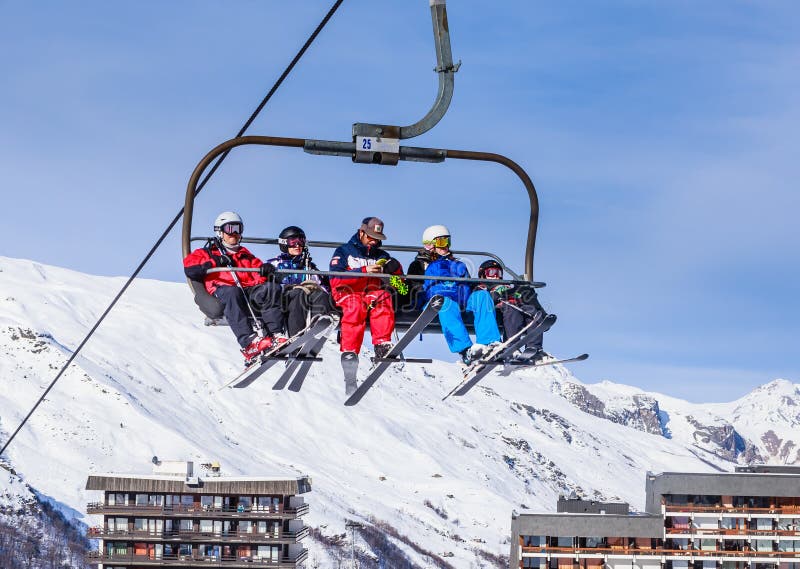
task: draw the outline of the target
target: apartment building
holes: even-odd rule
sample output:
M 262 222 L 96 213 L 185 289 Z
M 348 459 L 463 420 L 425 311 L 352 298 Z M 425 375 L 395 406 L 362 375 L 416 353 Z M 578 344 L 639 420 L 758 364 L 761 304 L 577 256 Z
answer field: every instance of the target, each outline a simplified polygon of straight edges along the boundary
M 605 568 L 612 569 L 800 569 L 800 467 L 755 466 L 739 468 L 733 473 L 648 473 L 646 477 L 646 513 L 630 513 L 626 504 L 614 504 L 560 499 L 557 513 L 515 513 L 512 517 L 512 545 L 510 559 L 512 568 L 567 569 Z
M 262 566 L 280 569 L 296 568 L 307 558 L 307 551 L 301 543 L 309 531 L 301 518 L 310 508 L 301 495 L 311 490 L 311 480 L 307 476 L 296 478 L 264 477 L 222 477 L 218 465 L 208 463 L 202 475 L 195 475 L 193 462 L 160 462 L 154 457 L 154 472 L 149 475 L 89 475 L 85 489 L 102 492 L 102 500 L 88 504 L 87 514 L 103 516 L 103 524 L 89 529 L 88 537 L 99 540 L 99 549 L 88 554 L 88 562 L 100 569 L 139 569 L 155 567 L 204 567 L 253 568 Z

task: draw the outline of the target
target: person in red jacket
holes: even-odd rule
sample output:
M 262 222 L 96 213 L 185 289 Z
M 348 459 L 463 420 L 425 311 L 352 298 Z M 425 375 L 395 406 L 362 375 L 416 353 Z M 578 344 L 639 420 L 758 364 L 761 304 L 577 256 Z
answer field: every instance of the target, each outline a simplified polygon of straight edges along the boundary
M 276 342 L 285 341 L 285 337 L 280 336 L 282 322 L 272 322 L 264 317 L 276 302 L 280 306 L 281 286 L 273 282 L 274 266 L 264 263 L 241 244 L 243 228 L 242 218 L 236 212 L 222 212 L 215 221 L 214 228 L 217 239 L 194 251 L 183 259 L 185 275 L 190 279 L 203 283 L 209 293 L 223 302 L 224 314 L 242 349 L 246 365 L 252 363 L 261 352 L 272 347 Z M 227 271 L 207 273 L 209 268 L 224 267 L 258 268 L 260 272 L 241 272 Z M 254 312 L 261 321 L 264 335 L 260 336 L 254 329 L 249 304 L 255 308 Z
M 342 364 L 345 376 L 346 391 L 348 395 L 356 389 L 357 355 L 360 351 L 368 317 L 376 358 L 386 357 L 392 346 L 391 339 L 395 321 L 392 297 L 384 279 L 360 277 L 330 277 L 332 298 L 342 310 L 340 347 L 342 354 Z M 350 240 L 336 249 L 330 263 L 330 270 L 376 274 L 402 274 L 402 265 L 379 247 L 385 238 L 383 221 L 376 217 L 369 217 L 364 219 L 360 227 Z

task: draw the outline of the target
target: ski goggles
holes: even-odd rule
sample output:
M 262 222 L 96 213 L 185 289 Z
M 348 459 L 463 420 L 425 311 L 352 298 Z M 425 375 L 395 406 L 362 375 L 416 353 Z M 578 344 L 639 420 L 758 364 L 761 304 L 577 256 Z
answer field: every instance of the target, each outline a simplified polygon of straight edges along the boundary
M 290 248 L 294 248 L 298 247 L 300 248 L 304 248 L 306 244 L 306 237 L 291 237 L 286 239 L 278 239 L 279 244 L 284 245 Z
M 432 245 L 437 248 L 449 248 L 451 244 L 451 238 L 448 234 L 448 236 L 440 236 L 424 242 L 424 244 L 428 244 Z
M 243 230 L 243 226 L 242 223 L 236 222 L 229 222 L 222 225 L 220 229 L 224 234 L 232 235 L 236 234 L 241 235 Z
M 503 275 L 503 270 L 498 267 L 489 267 L 484 270 L 484 278 L 491 279 L 502 279 Z

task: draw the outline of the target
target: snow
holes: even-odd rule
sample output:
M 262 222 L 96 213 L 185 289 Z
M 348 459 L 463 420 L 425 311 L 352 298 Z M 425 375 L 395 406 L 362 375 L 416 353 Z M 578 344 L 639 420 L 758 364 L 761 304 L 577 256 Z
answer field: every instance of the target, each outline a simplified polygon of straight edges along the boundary
M 649 392 L 669 418 L 670 440 L 584 413 L 562 397 L 552 385 L 568 382 L 582 385 L 566 367 L 555 366 L 517 371 L 507 378 L 491 374 L 466 397 L 440 400 L 460 379 L 459 366 L 445 362 L 391 368 L 357 406 L 346 408 L 337 348 L 329 342 L 299 393 L 270 389 L 281 369 L 272 369 L 246 389 L 219 389 L 240 371 L 241 357 L 229 329 L 205 327 L 185 284 L 137 280 L 7 450 L 6 459 L 31 487 L 78 513 L 99 494 L 84 490 L 87 475 L 107 472 L 149 475 L 152 458 L 220 462 L 224 476 L 312 476 L 312 492 L 304 496 L 312 508 L 305 522 L 331 535 L 344 533 L 346 519 L 386 521 L 419 545 L 437 554 L 455 553 L 448 561 L 465 568 L 475 560 L 475 547 L 507 556 L 512 509 L 554 511 L 557 496 L 574 490 L 590 499 L 623 500 L 642 510 L 646 471 L 732 471 L 735 465 L 695 446 L 686 415 L 711 425 L 724 416 L 755 441 L 769 427 L 785 438 L 798 423 L 799 386 L 780 379 L 735 402 L 700 406 Z M 0 398 L 2 441 L 13 431 L 124 283 L 122 278 L 97 277 L 18 259 L 0 257 L 0 374 L 4 383 Z M 640 389 L 606 382 L 584 387 L 609 404 L 625 407 Z M 14 483 L 1 480 L 0 493 L 23 492 Z M 444 341 L 439 336 L 426 336 L 425 344 Z M 364 352 L 360 367 L 361 378 L 368 366 Z M 102 520 L 87 517 L 83 521 L 93 526 Z

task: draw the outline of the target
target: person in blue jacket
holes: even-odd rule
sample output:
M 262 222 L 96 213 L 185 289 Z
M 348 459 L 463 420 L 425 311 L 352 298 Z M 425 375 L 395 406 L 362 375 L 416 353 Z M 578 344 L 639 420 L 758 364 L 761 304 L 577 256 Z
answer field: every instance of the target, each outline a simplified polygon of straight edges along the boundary
M 493 299 L 486 289 L 472 289 L 469 283 L 453 281 L 433 280 L 425 280 L 419 293 L 421 300 L 428 301 L 437 294 L 445 297 L 445 302 L 439 313 L 439 318 L 446 341 L 451 352 L 461 354 L 462 362 L 468 365 L 473 361 L 481 357 L 486 351 L 501 341 L 501 336 L 497 323 Z M 423 234 L 423 248 L 409 267 L 408 274 L 421 274 L 434 276 L 471 277 L 465 264 L 450 253 L 451 238 L 450 231 L 444 225 L 435 225 L 427 228 Z M 461 315 L 461 308 L 473 312 L 476 337 L 476 343 L 472 342 Z

